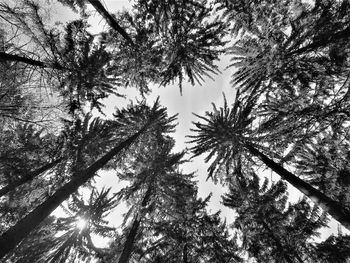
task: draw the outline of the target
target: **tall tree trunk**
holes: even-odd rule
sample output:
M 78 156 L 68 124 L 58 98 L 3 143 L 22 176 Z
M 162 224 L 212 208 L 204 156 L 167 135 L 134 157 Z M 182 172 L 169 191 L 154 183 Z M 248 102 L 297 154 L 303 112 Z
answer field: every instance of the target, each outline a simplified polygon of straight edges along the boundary
M 104 7 L 101 3 L 100 0 L 88 0 L 89 2 L 98 12 L 107 22 L 111 28 L 112 28 L 116 31 L 121 35 L 123 36 L 123 37 L 129 44 L 134 45 L 134 43 L 130 37 L 124 29 L 120 26 L 116 20 Z
M 188 247 L 187 243 L 185 243 L 183 247 L 183 263 L 188 263 L 188 259 L 187 255 L 188 251 L 187 253 Z
M 54 65 L 37 60 L 17 55 L 11 54 L 9 54 L 5 52 L 0 52 L 0 61 L 9 61 L 20 62 L 37 67 L 44 68 L 48 68 L 59 69 L 59 70 L 66 69 L 58 64 Z
M 140 224 L 141 220 L 137 215 L 133 222 L 132 226 L 130 230 L 124 245 L 122 253 L 118 261 L 118 263 L 128 263 L 129 260 L 133 250 L 133 248 Z
M 51 196 L 48 198 L 41 204 L 7 231 L 0 236 L 0 259 L 4 257 L 8 252 L 14 248 L 33 230 L 48 216 L 65 200 L 72 194 L 77 191 L 79 187 L 95 176 L 96 172 L 105 166 L 109 161 L 123 150 L 131 145 L 147 128 L 149 124 L 146 124 L 141 130 L 116 146 L 86 169 L 82 171 L 74 173 L 71 180 L 59 189 Z
M 24 175 L 23 177 L 18 180 L 7 185 L 1 189 L 0 190 L 0 197 L 1 197 L 12 191 L 19 186 L 28 182 L 32 180 L 39 175 L 44 172 L 47 171 L 52 168 L 57 164 L 63 160 L 63 158 L 58 158 L 58 159 L 37 169 Z
M 141 218 L 137 215 L 134 220 L 133 224 L 130 230 L 124 245 L 122 253 L 118 261 L 118 263 L 128 263 L 129 260 L 132 253 L 136 237 L 141 222 Z M 148 187 L 148 188 L 141 204 L 141 207 L 145 207 L 147 204 L 150 198 L 151 194 L 151 186 Z
M 327 196 L 320 191 L 304 181 L 295 175 L 288 171 L 280 165 L 275 162 L 250 144 L 246 144 L 245 147 L 248 149 L 250 153 L 259 158 L 262 162 L 276 173 L 281 176 L 280 177 L 288 182 L 312 200 L 315 204 L 319 206 L 326 212 L 327 212 L 335 219 L 345 227 L 350 230 L 350 212 L 340 204 Z
M 24 57 L 17 55 L 9 54 L 4 52 L 0 52 L 0 62 L 1 60 L 6 61 L 11 61 L 20 62 L 34 66 L 45 68 L 47 67 L 46 63 L 36 60 L 29 58 Z

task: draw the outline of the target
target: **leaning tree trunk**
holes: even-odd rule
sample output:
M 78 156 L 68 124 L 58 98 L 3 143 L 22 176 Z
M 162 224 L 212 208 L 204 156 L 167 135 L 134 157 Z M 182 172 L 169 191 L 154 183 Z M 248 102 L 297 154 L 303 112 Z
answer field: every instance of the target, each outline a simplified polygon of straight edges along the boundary
M 24 57 L 17 55 L 9 54 L 4 52 L 0 52 L 0 62 L 1 60 L 5 61 L 9 61 L 20 62 L 34 66 L 44 68 L 45 68 L 49 66 L 45 63 L 41 61 L 32 59 L 30 58 Z
M 132 40 L 125 30 L 120 26 L 116 20 L 104 7 L 100 1 L 101 0 L 88 0 L 89 2 L 98 12 L 107 22 L 111 28 L 118 32 L 129 44 L 134 45 L 133 41 Z
M 77 191 L 79 187 L 86 183 L 89 179 L 93 178 L 97 171 L 104 167 L 109 161 L 123 150 L 131 145 L 147 128 L 148 124 L 146 124 L 141 130 L 116 146 L 86 169 L 79 172 L 74 173 L 71 180 L 63 186 L 36 208 L 7 231 L 0 236 L 0 259 L 4 257 L 8 252 L 14 248 L 33 230 L 48 216 L 65 200 L 72 194 Z
M 321 207 L 324 211 L 329 213 L 331 216 L 348 229 L 350 230 L 350 212 L 340 204 L 327 196 L 320 191 L 304 181 L 281 166 L 250 144 L 246 144 L 245 146 L 249 151 L 253 155 L 259 158 L 262 162 L 276 173 L 281 176 L 281 178 L 288 182 L 308 197 L 317 205 Z
M 118 263 L 127 263 L 129 260 L 133 250 L 133 248 L 138 231 L 141 221 L 141 220 L 137 215 L 130 230 L 124 245 L 122 253 L 118 261 Z
M 26 174 L 20 178 L 20 179 L 13 182 L 0 189 L 0 197 L 1 197 L 12 191 L 17 188 L 17 187 L 26 183 L 33 180 L 34 178 L 38 176 L 44 172 L 49 170 L 55 166 L 57 164 L 63 160 L 63 158 L 59 158 L 54 161 L 39 168 L 33 171 Z
M 137 215 L 134 220 L 133 224 L 130 230 L 124 245 L 122 253 L 120 257 L 119 258 L 118 263 L 128 263 L 129 260 L 132 253 L 137 234 L 138 234 L 138 230 L 141 222 L 141 218 Z M 141 207 L 145 207 L 147 204 L 150 198 L 151 194 L 151 186 L 149 186 L 141 204 Z
M 26 57 L 21 56 L 19 55 L 9 54 L 5 52 L 0 52 L 0 61 L 9 61 L 25 63 L 25 64 L 37 67 L 44 68 L 48 68 L 60 70 L 66 70 L 68 69 L 62 66 L 57 63 L 48 63 L 33 59 Z

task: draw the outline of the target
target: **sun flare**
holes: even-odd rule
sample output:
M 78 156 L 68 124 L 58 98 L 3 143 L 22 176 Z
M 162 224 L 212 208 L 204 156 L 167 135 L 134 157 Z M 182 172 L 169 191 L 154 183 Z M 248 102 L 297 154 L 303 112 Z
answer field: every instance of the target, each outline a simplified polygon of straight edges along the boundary
M 86 228 L 87 224 L 87 220 L 83 218 L 78 218 L 78 220 L 76 222 L 76 227 L 80 229 L 80 230 L 84 230 L 82 229 Z

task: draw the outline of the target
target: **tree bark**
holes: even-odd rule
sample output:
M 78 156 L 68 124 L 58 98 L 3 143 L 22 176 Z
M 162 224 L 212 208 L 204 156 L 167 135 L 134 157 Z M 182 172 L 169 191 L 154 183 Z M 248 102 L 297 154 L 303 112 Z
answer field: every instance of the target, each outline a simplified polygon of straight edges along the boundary
M 18 180 L 7 185 L 1 189 L 0 190 L 0 197 L 1 197 L 12 191 L 19 186 L 28 182 L 32 180 L 39 175 L 44 172 L 47 171 L 52 168 L 57 164 L 63 160 L 63 158 L 58 158 L 58 159 L 48 164 L 44 165 L 36 170 L 33 171 L 26 174 L 21 178 Z
M 320 191 L 304 181 L 281 166 L 250 144 L 246 143 L 245 146 L 251 154 L 259 158 L 265 165 L 271 169 L 280 176 L 308 197 L 317 205 L 321 207 L 325 212 L 327 212 L 335 219 L 345 227 L 350 230 L 350 212 L 340 204 L 327 196 Z
M 187 243 L 185 243 L 183 247 L 183 263 L 188 263 L 188 259 L 187 254 L 188 253 L 187 250 Z
M 45 68 L 49 66 L 45 63 L 41 61 L 28 58 L 17 55 L 9 54 L 4 52 L 0 52 L 0 62 L 1 60 L 6 61 L 11 61 L 20 62 L 34 66 Z
M 37 60 L 17 55 L 11 54 L 9 54 L 5 52 L 0 52 L 0 61 L 9 61 L 20 62 L 33 66 L 43 68 L 49 68 L 61 70 L 66 68 L 63 67 L 59 65 L 58 64 L 54 65 Z
M 146 130 L 149 124 L 146 124 L 141 130 L 116 146 L 86 169 L 72 175 L 72 179 L 53 194 L 16 224 L 0 236 L 0 259 L 4 257 L 9 251 L 13 249 L 33 230 L 48 216 L 65 200 L 81 186 L 94 176 L 99 169 L 100 169 L 124 149 L 128 147 Z
M 89 2 L 97 11 L 107 22 L 111 28 L 112 28 L 116 31 L 121 35 L 122 35 L 125 40 L 130 44 L 131 44 L 133 47 L 134 43 L 130 37 L 124 29 L 120 26 L 116 20 L 104 7 L 99 0 L 88 0 Z
M 124 245 L 122 253 L 118 261 L 118 263 L 128 263 L 129 260 L 133 250 L 133 248 L 140 224 L 141 220 L 137 215 L 130 230 Z
M 133 224 L 130 230 L 124 245 L 122 253 L 118 261 L 118 263 L 128 263 L 129 260 L 132 253 L 137 233 L 141 222 L 141 218 L 137 215 L 134 220 Z M 141 204 L 141 207 L 145 207 L 147 204 L 151 195 L 151 186 L 148 187 L 148 188 Z

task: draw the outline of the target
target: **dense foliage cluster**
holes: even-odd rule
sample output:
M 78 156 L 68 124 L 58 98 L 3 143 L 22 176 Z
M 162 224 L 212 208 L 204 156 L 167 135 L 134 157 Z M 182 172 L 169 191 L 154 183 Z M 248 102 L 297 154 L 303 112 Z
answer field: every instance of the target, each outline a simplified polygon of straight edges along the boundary
M 350 0 L 277 1 L 267 0 L 132 0 L 132 9 L 110 13 L 100 0 L 24 0 L 16 1 L 0 0 L 0 261 L 6 263 L 48 262 L 191 263 L 285 262 L 290 263 L 347 263 L 350 259 L 350 201 Z M 189 150 L 174 152 L 177 115 L 170 117 L 158 100 L 150 103 L 146 96 L 156 85 L 163 86 L 178 83 L 181 93 L 184 80 L 195 86 L 220 73 L 218 63 L 223 56 L 230 56 L 231 64 L 226 68 L 232 76 L 232 88 L 237 91 L 235 98 L 224 97 L 224 106 L 213 105 L 212 111 L 195 113 L 194 126 L 189 135 Z M 209 165 L 207 178 L 228 188 L 221 202 L 235 214 L 235 220 L 229 223 L 221 217 L 220 212 L 212 213 L 207 210 L 211 195 L 199 199 L 196 173 L 185 173 L 181 167 L 189 158 L 204 155 Z M 105 99 L 120 95 L 120 87 L 136 88 L 144 99 L 116 109 L 111 118 L 96 117 L 96 110 L 103 116 Z M 64 23 L 49 23 L 53 4 L 75 11 L 77 19 Z M 89 19 L 93 9 L 109 25 L 97 34 L 91 33 Z M 320 241 L 320 234 L 332 218 L 339 223 L 339 231 Z M 124 206 L 123 224 L 118 228 L 114 227 L 110 213 Z M 111 185 L 98 187 L 95 180 L 102 172 L 110 174 Z M 288 189 L 291 185 L 303 196 L 298 202 L 289 203 Z M 281 179 L 274 182 L 263 177 L 265 167 Z M 112 186 L 121 181 L 125 183 L 118 192 L 113 192 Z M 108 240 L 108 244 L 102 247 L 96 242 L 98 238 Z

